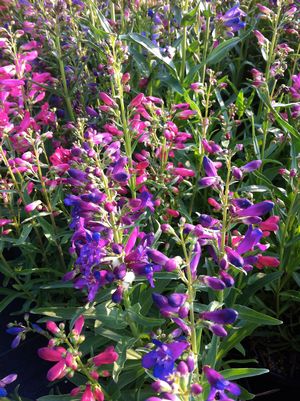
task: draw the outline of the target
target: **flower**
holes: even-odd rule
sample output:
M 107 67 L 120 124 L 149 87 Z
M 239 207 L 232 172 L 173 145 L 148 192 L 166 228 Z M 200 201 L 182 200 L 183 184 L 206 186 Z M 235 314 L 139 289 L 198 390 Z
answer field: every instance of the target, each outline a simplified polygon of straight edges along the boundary
M 189 345 L 186 341 L 177 341 L 170 343 L 166 344 L 161 342 L 157 340 L 153 340 L 153 343 L 158 347 L 154 350 L 143 356 L 142 361 L 142 366 L 147 369 L 153 369 L 153 375 L 157 378 L 162 380 L 166 380 L 173 372 L 175 367 L 175 361 L 179 358 Z
M 233 33 L 245 28 L 246 24 L 246 23 L 241 20 L 241 17 L 245 17 L 247 15 L 239 8 L 239 4 L 236 4 L 236 5 L 227 11 L 226 10 L 225 14 L 218 18 L 220 19 L 227 30 L 229 36 L 232 36 L 232 32 Z
M 231 324 L 235 322 L 238 316 L 238 312 L 233 309 L 228 308 L 224 308 L 224 309 L 213 311 L 200 312 L 200 318 L 201 318 L 205 320 L 209 320 L 215 323 L 222 324 Z
M 11 374 L 5 377 L 0 380 L 0 397 L 5 397 L 7 396 L 7 392 L 5 388 L 6 386 L 7 385 L 11 383 L 17 379 L 17 374 Z
M 222 375 L 213 369 L 206 365 L 203 367 L 203 371 L 211 387 L 209 395 L 207 401 L 221 400 L 226 401 L 233 401 L 232 399 L 227 397 L 225 391 L 236 396 L 240 395 L 241 391 L 239 387 L 234 383 L 225 379 Z
M 114 346 L 110 346 L 105 349 L 105 350 L 94 357 L 92 359 L 93 363 L 97 366 L 100 366 L 106 364 L 111 364 L 118 360 L 119 355 L 115 352 Z
M 298 100 L 300 100 L 300 73 L 298 75 L 294 75 L 292 76 L 293 84 L 291 88 L 290 86 L 290 93 L 293 99 Z

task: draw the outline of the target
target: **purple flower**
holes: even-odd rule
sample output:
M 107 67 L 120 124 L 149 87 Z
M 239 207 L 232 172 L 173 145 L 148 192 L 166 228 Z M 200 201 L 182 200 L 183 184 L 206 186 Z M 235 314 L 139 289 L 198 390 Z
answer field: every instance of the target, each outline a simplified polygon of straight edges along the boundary
M 225 247 L 226 254 L 229 262 L 233 265 L 237 267 L 243 267 L 244 261 L 241 255 L 240 254 L 229 247 Z
M 246 23 L 241 20 L 241 17 L 243 17 L 247 15 L 239 8 L 239 4 L 237 4 L 226 12 L 223 16 L 220 17 L 220 19 L 223 23 L 226 28 L 231 32 L 236 32 L 240 30 L 245 28 L 246 24 Z
M 240 243 L 237 248 L 237 251 L 240 255 L 249 251 L 257 244 L 258 244 L 263 235 L 262 231 L 256 227 L 254 230 L 250 224 L 249 227 L 244 238 Z
M 195 279 L 197 275 L 197 269 L 201 256 L 201 247 L 198 241 L 195 245 L 192 258 L 190 263 L 190 267 L 192 278 Z
M 202 279 L 202 280 L 206 285 L 212 289 L 217 291 L 224 290 L 226 287 L 225 283 L 220 279 L 216 277 L 206 276 L 205 275 Z
M 292 97 L 296 100 L 300 100 L 300 73 L 297 75 L 293 75 L 292 78 L 293 82 L 293 86 L 291 87 L 290 88 L 290 92 Z
M 5 397 L 7 396 L 7 392 L 5 388 L 5 386 L 11 383 L 17 379 L 17 375 L 15 374 L 11 374 L 7 376 L 0 380 L 0 397 Z
M 258 169 L 259 169 L 262 163 L 262 161 L 260 160 L 254 160 L 241 167 L 242 172 L 249 173 Z
M 218 175 L 217 170 L 213 162 L 206 156 L 204 156 L 203 161 L 203 166 L 206 176 L 211 177 L 215 177 Z
M 203 367 L 203 371 L 211 387 L 211 389 L 207 401 L 213 401 L 217 399 L 224 401 L 228 401 L 232 399 L 228 398 L 225 392 L 226 391 L 236 396 L 240 395 L 241 392 L 239 387 L 234 383 L 227 380 L 219 373 L 213 369 L 206 365 Z
M 172 374 L 175 368 L 175 361 L 179 358 L 189 345 L 187 342 L 181 341 L 175 341 L 169 344 L 163 343 L 157 340 L 153 340 L 153 342 L 156 346 L 156 349 L 143 356 L 142 361 L 142 366 L 146 369 L 153 369 L 153 375 L 157 378 L 163 380 L 167 380 L 168 376 Z
M 233 324 L 236 320 L 238 316 L 238 312 L 233 309 L 227 308 L 223 309 L 214 311 L 209 311 L 200 313 L 200 318 L 205 320 L 209 320 L 215 323 L 224 325 L 225 324 Z
M 215 176 L 217 177 L 205 177 L 199 180 L 198 182 L 199 186 L 203 188 L 211 186 L 217 184 L 219 181 L 219 177 Z
M 274 206 L 274 203 L 270 201 L 264 201 L 262 202 L 261 202 L 246 208 L 242 210 L 240 210 L 236 212 L 239 218 L 240 217 L 254 217 L 261 216 L 266 214 L 272 210 Z

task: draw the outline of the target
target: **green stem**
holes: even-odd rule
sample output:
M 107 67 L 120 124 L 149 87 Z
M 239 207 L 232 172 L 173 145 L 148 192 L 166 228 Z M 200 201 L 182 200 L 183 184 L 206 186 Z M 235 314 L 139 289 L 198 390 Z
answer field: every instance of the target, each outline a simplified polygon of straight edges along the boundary
M 183 29 L 182 48 L 182 58 L 181 63 L 180 76 L 181 82 L 183 81 L 185 76 L 186 62 L 187 42 L 187 25 L 184 25 Z M 182 11 L 184 16 L 188 9 L 189 0 L 185 0 L 184 2 Z
M 196 363 L 196 372 L 197 378 L 199 377 L 198 356 L 198 351 L 197 338 L 194 311 L 195 291 L 194 291 L 192 274 L 190 264 L 190 256 L 187 251 L 186 245 L 183 234 L 183 230 L 181 228 L 180 233 L 180 237 L 183 253 L 185 258 L 186 266 L 187 284 L 188 294 L 188 298 L 190 306 L 189 316 L 191 333 L 191 340 L 192 350 Z
M 55 236 L 56 236 L 57 232 L 57 228 L 50 199 L 49 200 L 47 189 L 44 180 L 43 176 L 39 159 L 39 155 L 37 149 L 33 146 L 36 158 L 39 179 L 42 187 L 42 193 L 46 203 L 47 207 L 48 210 L 50 214 L 50 218 Z M 57 247 L 59 256 L 60 262 L 65 271 L 66 267 L 62 248 L 56 238 L 55 239 L 54 241 Z
M 35 301 L 35 299 L 31 293 L 26 289 L 24 288 L 23 284 L 10 266 L 3 255 L 1 251 L 0 253 L 0 258 L 2 261 L 5 267 L 6 271 L 10 277 L 14 279 L 19 286 L 20 288 L 23 292 L 31 301 Z
M 136 339 L 139 339 L 139 332 L 135 322 L 132 321 L 128 315 L 127 321 L 131 330 L 132 333 Z M 131 304 L 128 292 L 128 290 L 125 290 L 123 295 L 124 305 L 127 310 L 131 308 Z
M 209 31 L 210 23 L 210 17 L 209 15 L 206 19 L 206 28 L 204 41 L 203 58 L 204 66 L 203 64 L 202 77 L 202 82 L 203 84 L 205 80 L 206 68 L 206 61 L 208 49 L 209 39 L 210 29 Z
M 75 121 L 75 117 L 71 100 L 68 89 L 66 77 L 64 63 L 62 58 L 62 54 L 60 42 L 60 34 L 59 29 L 57 24 L 55 40 L 56 47 L 58 60 L 59 67 L 60 71 L 61 79 L 63 86 L 64 97 L 66 104 L 69 116 L 72 121 Z
M 226 236 L 227 230 L 227 222 L 228 204 L 229 190 L 231 174 L 231 158 L 227 158 L 227 175 L 225 187 L 225 190 L 223 198 L 223 217 L 221 235 L 221 250 L 220 248 L 221 257 L 223 257 L 225 253 Z

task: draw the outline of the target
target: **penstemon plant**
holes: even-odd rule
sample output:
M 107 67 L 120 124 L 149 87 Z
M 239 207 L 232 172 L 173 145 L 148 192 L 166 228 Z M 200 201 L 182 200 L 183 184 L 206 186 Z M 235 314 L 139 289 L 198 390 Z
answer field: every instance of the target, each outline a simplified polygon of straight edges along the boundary
M 267 373 L 270 366 L 253 367 L 256 355 L 260 362 L 261 337 L 267 336 L 266 343 L 275 349 L 299 349 L 297 331 L 299 324 L 289 305 L 299 299 L 299 121 L 300 77 L 298 68 L 299 52 L 299 3 L 290 1 L 167 1 L 128 0 L 124 1 L 0 0 L 0 187 L 0 225 L 1 311 L 18 298 L 21 302 L 17 314 L 25 314 L 23 323 L 19 317 L 8 325 L 7 334 L 13 336 L 12 349 L 25 344 L 28 336 L 40 335 L 48 342 L 37 351 L 40 358 L 52 363 L 47 374 L 48 382 L 57 383 L 67 378 L 70 382 L 70 395 L 61 395 L 54 386 L 50 395 L 37 395 L 39 401 L 79 400 L 84 401 L 227 401 L 252 399 L 253 395 L 236 380 Z M 0 370 L 0 397 L 7 397 L 7 387 L 18 377 Z M 21 401 L 23 397 L 22 386 L 10 398 Z M 251 345 L 256 340 L 257 354 L 251 354 Z

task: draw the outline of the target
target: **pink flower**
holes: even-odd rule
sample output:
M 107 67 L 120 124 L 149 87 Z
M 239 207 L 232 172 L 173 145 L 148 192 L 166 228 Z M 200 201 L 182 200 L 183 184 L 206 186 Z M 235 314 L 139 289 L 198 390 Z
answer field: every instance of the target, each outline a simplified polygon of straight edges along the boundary
M 259 224 L 259 228 L 263 231 L 276 231 L 279 229 L 278 224 L 279 220 L 280 220 L 279 216 L 272 216 L 267 219 Z
M 81 316 L 79 316 L 76 320 L 74 324 L 73 333 L 77 335 L 80 335 L 83 327 L 84 325 L 84 318 L 82 314 Z
M 195 176 L 195 172 L 192 170 L 185 168 L 174 168 L 173 173 L 176 175 L 178 175 L 182 177 L 193 177 Z
M 104 92 L 100 92 L 99 95 L 100 98 L 105 104 L 106 105 L 110 107 L 117 107 L 117 105 L 115 101 L 109 96 Z
M 193 110 L 184 110 L 177 114 L 177 116 L 179 119 L 184 120 L 189 119 L 191 117 L 195 116 L 197 113 L 197 111 Z
M 62 355 L 66 353 L 66 350 L 62 347 L 56 347 L 52 348 L 48 347 L 43 347 L 38 350 L 38 353 L 39 357 L 45 360 L 55 362 L 59 361 L 62 359 Z
M 38 206 L 42 204 L 42 201 L 40 200 L 36 200 L 38 201 L 35 201 L 25 206 L 24 209 L 26 213 L 29 213 L 35 210 Z
M 46 326 L 47 330 L 54 334 L 58 334 L 60 331 L 58 327 L 55 322 L 51 321 L 47 321 Z
M 50 381 L 55 381 L 55 380 L 63 378 L 66 375 L 67 371 L 67 366 L 64 359 L 62 359 L 50 369 L 47 374 L 47 379 Z
M 82 396 L 81 401 L 95 401 L 94 395 L 91 389 L 91 387 L 89 383 L 86 387 L 86 388 Z
M 115 351 L 114 346 L 109 346 L 101 353 L 100 353 L 92 359 L 93 363 L 97 366 L 100 366 L 104 364 L 110 364 L 118 360 L 118 355 Z
M 275 257 L 268 256 L 258 255 L 258 259 L 256 264 L 254 265 L 258 268 L 261 269 L 265 267 L 277 267 L 280 265 L 280 261 Z
M 267 44 L 268 43 L 268 39 L 264 37 L 264 36 L 260 31 L 256 30 L 253 31 L 253 32 L 256 37 L 258 41 L 259 45 L 263 46 Z
M 0 227 L 2 227 L 13 222 L 13 220 L 9 219 L 0 219 Z

